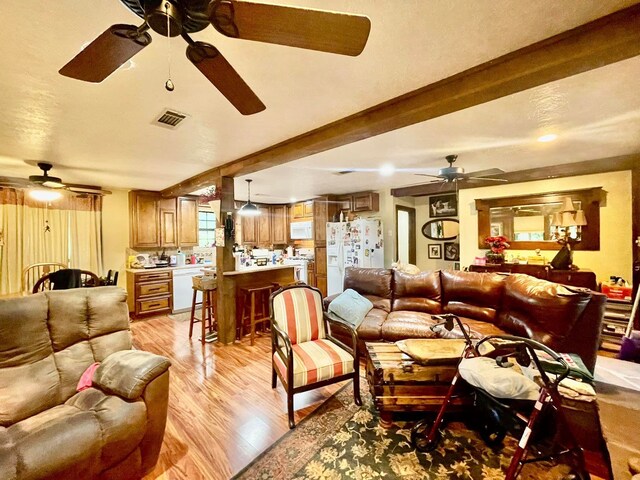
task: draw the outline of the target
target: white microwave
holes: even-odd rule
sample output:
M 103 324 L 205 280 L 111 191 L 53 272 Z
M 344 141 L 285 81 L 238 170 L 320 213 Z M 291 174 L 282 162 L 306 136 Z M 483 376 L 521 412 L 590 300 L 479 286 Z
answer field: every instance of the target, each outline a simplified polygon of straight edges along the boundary
M 305 221 L 303 222 L 296 222 L 290 224 L 290 237 L 292 240 L 313 239 L 313 221 Z

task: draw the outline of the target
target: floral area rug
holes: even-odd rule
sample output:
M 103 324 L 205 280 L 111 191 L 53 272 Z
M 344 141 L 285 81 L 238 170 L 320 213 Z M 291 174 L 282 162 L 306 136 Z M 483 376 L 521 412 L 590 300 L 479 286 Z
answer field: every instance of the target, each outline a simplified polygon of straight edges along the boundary
M 468 429 L 461 423 L 452 423 L 447 425 L 437 449 L 429 453 L 416 452 L 410 445 L 410 435 L 413 422 L 396 421 L 391 428 L 386 429 L 379 426 L 379 417 L 373 405 L 369 394 L 362 390 L 364 406 L 358 408 L 353 402 L 352 387 L 349 383 L 233 478 L 240 480 L 301 479 L 322 480 L 354 479 L 359 480 L 396 479 L 412 480 L 425 479 L 447 480 L 454 479 L 502 480 L 516 446 L 516 440 L 508 438 L 500 452 L 487 447 L 475 432 Z M 568 471 L 566 465 L 532 464 L 524 468 L 518 479 L 555 480 L 563 479 Z

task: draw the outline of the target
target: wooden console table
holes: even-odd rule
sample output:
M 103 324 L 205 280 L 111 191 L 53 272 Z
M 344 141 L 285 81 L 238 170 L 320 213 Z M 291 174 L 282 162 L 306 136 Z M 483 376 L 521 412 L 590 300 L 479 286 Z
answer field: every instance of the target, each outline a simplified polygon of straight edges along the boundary
M 597 282 L 595 272 L 586 269 L 576 270 L 555 270 L 549 265 L 541 265 L 502 263 L 504 264 L 469 265 L 469 271 L 476 272 L 522 273 L 538 278 L 566 285 L 587 288 L 593 290 L 597 290 Z

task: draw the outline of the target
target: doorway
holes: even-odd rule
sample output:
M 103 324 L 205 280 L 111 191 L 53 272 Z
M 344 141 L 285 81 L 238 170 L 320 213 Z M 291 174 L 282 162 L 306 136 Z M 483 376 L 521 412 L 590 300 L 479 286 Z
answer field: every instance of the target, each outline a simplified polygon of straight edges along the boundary
M 396 257 L 393 261 L 399 261 L 406 263 L 416 264 L 416 212 L 415 208 L 396 205 L 395 216 L 395 229 L 396 233 L 395 244 Z

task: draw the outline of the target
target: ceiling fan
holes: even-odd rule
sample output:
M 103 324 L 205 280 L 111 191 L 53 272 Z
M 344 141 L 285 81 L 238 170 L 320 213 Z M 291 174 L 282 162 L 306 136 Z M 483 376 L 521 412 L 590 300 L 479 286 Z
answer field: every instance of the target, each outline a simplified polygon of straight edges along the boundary
M 496 168 L 478 171 L 470 173 L 465 173 L 463 167 L 454 167 L 453 165 L 459 156 L 452 154 L 445 157 L 446 161 L 449 163 L 449 167 L 444 167 L 439 169 L 438 175 L 416 174 L 417 175 L 435 178 L 437 178 L 430 183 L 457 183 L 462 181 L 467 182 L 482 182 L 486 181 L 501 182 L 507 182 L 507 179 L 493 178 L 494 176 L 504 174 L 503 170 Z
M 19 177 L 10 177 L 0 176 L 0 187 L 23 188 L 40 188 L 56 190 L 63 189 L 74 193 L 78 195 L 85 195 L 89 194 L 96 195 L 104 195 L 112 193 L 97 186 L 78 184 L 63 183 L 61 178 L 49 175 L 48 172 L 52 169 L 53 165 L 46 162 L 40 162 L 36 164 L 42 171 L 42 175 L 30 175 L 27 179 Z
M 201 31 L 211 24 L 220 33 L 228 37 L 264 42 L 345 55 L 356 56 L 362 52 L 367 41 L 370 29 L 370 20 L 365 16 L 325 11 L 265 4 L 236 0 L 121 0 L 127 8 L 144 20 L 141 26 L 118 24 L 111 26 L 58 71 L 62 75 L 89 82 L 101 82 L 140 51 L 151 43 L 150 29 L 166 37 L 181 36 L 187 42 L 186 56 L 241 114 L 247 115 L 257 113 L 267 108 L 214 45 L 192 39 L 189 34 Z M 169 78 L 165 88 L 172 90 L 173 86 Z

